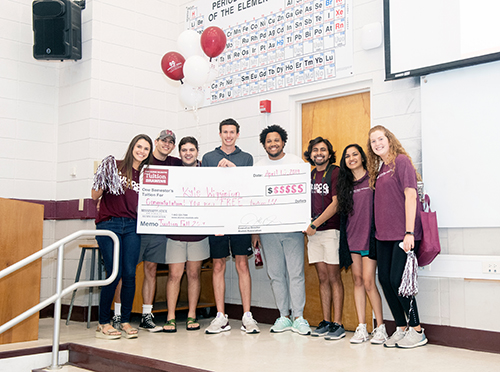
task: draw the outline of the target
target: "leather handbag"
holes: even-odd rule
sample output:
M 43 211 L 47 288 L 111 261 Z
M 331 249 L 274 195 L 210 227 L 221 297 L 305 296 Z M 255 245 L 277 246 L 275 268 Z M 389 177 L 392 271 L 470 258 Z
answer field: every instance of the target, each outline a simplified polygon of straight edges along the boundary
M 438 229 L 437 217 L 436 212 L 431 211 L 430 204 L 430 198 L 426 193 L 423 202 L 423 210 L 421 213 L 421 219 L 423 235 L 417 254 L 418 266 L 422 267 L 430 264 L 441 251 Z

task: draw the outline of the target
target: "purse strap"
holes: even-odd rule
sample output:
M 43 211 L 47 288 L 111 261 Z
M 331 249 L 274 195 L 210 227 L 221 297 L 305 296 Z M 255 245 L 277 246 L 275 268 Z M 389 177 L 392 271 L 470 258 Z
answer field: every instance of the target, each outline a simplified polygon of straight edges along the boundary
M 422 204 L 424 212 L 431 212 L 430 205 L 431 204 L 429 195 L 427 194 L 425 194 L 424 199 Z

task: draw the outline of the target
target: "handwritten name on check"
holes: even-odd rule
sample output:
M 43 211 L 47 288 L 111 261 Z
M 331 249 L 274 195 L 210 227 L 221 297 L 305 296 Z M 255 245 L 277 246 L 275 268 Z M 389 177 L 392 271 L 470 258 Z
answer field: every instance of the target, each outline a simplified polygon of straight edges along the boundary
M 143 172 L 140 185 L 137 232 L 148 234 L 166 234 L 199 235 L 265 233 L 304 231 L 310 222 L 310 167 L 307 163 L 275 166 L 218 168 L 206 167 L 168 167 L 152 166 Z

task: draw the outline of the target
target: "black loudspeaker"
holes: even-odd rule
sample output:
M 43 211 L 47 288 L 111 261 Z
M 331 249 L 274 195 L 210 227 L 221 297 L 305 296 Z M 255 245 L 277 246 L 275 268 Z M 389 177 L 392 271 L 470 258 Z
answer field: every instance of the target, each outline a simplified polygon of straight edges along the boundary
M 81 50 L 81 12 L 82 8 L 71 0 L 39 0 L 33 2 L 32 6 L 33 14 L 33 24 L 34 38 L 33 55 L 35 59 L 48 60 L 62 60 L 69 59 L 76 60 L 81 59 L 82 55 Z

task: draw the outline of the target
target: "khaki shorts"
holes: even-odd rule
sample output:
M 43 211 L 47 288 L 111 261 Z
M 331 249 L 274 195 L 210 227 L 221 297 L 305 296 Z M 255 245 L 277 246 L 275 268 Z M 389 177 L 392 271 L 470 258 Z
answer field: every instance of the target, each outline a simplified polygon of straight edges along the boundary
M 339 230 L 333 229 L 329 230 L 318 231 L 313 235 L 308 237 L 308 260 L 310 264 L 318 262 L 324 262 L 328 264 L 339 265 L 339 237 L 340 233 Z
M 166 257 L 166 264 L 183 263 L 189 261 L 202 261 L 210 257 L 210 251 L 209 240 L 207 236 L 206 238 L 200 241 L 190 242 L 181 241 L 173 240 L 169 238 L 167 242 Z

